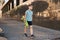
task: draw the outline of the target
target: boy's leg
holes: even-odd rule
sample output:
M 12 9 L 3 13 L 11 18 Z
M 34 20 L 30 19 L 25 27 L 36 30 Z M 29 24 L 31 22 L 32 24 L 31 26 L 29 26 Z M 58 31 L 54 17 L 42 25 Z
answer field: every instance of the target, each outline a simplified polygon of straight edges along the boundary
M 30 29 L 31 37 L 35 37 L 33 33 L 32 21 L 29 22 Z
M 30 32 L 32 36 L 33 34 L 33 32 L 32 21 L 28 21 L 29 26 L 30 28 Z
M 31 24 L 30 28 L 31 38 L 35 37 L 33 33 L 33 28 Z
M 27 29 L 28 28 L 24 27 L 24 33 L 27 33 Z
M 30 28 L 30 32 L 32 36 L 33 34 L 33 28 L 31 24 Z
M 27 38 L 28 35 L 27 34 L 27 28 L 25 26 L 24 30 L 24 34 Z

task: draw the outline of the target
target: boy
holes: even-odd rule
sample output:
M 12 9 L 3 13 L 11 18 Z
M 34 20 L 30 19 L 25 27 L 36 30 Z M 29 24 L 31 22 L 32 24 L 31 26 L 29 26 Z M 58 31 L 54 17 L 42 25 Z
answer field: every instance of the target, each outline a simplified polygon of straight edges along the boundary
M 31 37 L 34 37 L 33 32 L 32 22 L 33 10 L 32 12 L 33 7 L 34 6 L 30 5 L 28 6 L 28 10 L 26 10 L 25 15 L 25 19 L 27 22 L 30 28 L 30 31 Z M 24 30 L 24 34 L 27 38 L 28 37 L 27 32 L 27 28 L 25 26 Z

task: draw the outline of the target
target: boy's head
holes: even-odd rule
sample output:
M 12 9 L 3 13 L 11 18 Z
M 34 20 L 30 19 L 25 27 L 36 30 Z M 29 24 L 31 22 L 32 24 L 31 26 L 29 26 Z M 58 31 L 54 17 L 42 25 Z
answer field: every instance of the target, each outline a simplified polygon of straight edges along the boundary
M 28 7 L 31 11 L 33 8 L 33 6 L 32 5 L 28 5 Z

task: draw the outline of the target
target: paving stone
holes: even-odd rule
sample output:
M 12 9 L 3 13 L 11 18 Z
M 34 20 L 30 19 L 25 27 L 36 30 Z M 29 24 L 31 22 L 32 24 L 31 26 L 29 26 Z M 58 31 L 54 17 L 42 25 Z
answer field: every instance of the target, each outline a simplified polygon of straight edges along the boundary
M 6 36 L 8 40 L 50 40 L 54 39 L 55 40 L 55 38 L 59 38 L 60 36 L 60 31 L 55 30 L 46 28 L 39 26 L 33 25 L 34 32 L 35 38 L 33 39 L 28 38 L 24 36 L 24 23 L 16 21 L 17 20 L 9 20 L 5 19 L 7 20 L 4 19 L 2 20 L 0 20 L 0 26 L 3 30 L 4 29 L 5 36 Z M 29 32 L 29 28 L 28 31 L 28 35 L 30 36 Z
M 0 40 L 7 40 L 7 38 L 1 37 L 0 36 Z

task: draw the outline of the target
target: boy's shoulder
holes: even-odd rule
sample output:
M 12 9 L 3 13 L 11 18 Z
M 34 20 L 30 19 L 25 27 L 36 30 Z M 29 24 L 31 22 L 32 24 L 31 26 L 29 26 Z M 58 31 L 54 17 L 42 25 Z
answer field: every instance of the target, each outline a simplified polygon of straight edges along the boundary
M 25 13 L 29 12 L 29 10 L 26 10 Z

